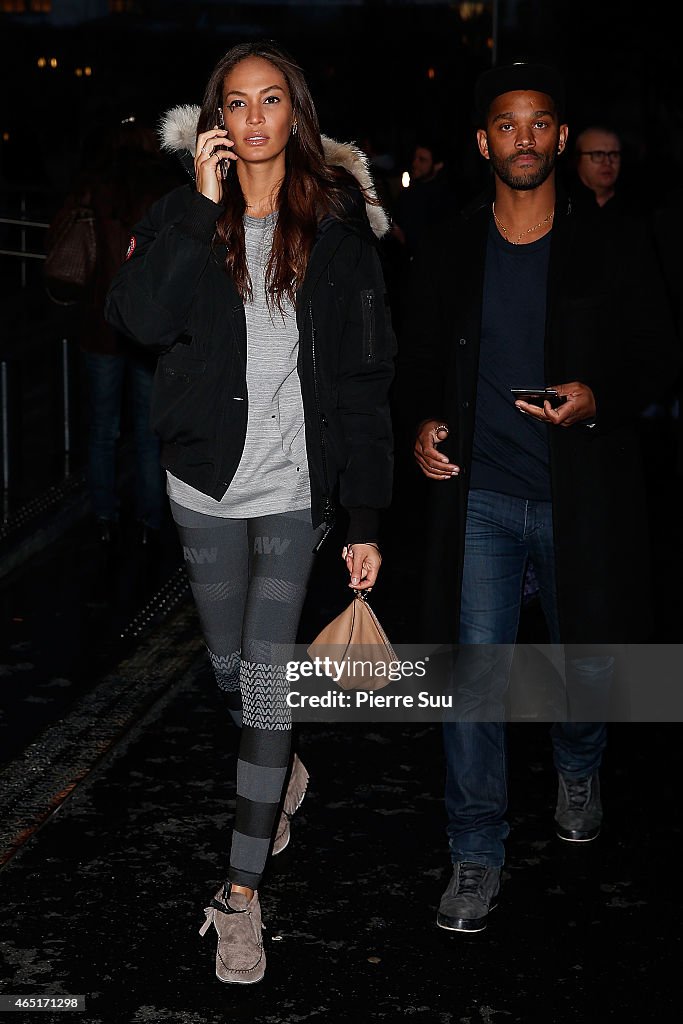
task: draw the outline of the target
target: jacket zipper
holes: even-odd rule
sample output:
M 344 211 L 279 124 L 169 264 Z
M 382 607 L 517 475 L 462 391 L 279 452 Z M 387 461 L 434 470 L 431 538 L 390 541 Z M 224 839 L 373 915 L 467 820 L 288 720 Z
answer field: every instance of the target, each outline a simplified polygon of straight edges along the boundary
M 324 419 L 322 415 L 320 404 L 317 371 L 316 344 L 316 335 L 312 309 L 312 302 L 309 301 L 308 310 L 311 329 L 312 348 L 311 346 L 314 394 L 321 446 L 322 463 L 325 491 L 323 516 L 325 527 L 323 534 L 313 550 L 317 553 L 334 527 L 335 519 L 335 511 L 330 499 L 330 493 L 327 460 L 326 444 L 324 430 Z
M 374 298 L 374 294 L 372 290 L 366 290 L 361 293 L 362 304 L 364 335 L 365 357 L 366 362 L 370 363 L 374 362 L 375 354 L 374 324 L 375 320 L 373 302 Z

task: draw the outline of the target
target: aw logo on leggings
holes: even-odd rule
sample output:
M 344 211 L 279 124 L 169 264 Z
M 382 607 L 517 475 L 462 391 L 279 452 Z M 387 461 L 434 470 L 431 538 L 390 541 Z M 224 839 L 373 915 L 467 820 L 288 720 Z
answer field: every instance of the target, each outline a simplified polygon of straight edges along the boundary
M 254 538 L 254 544 L 253 553 L 269 555 L 271 554 L 282 555 L 291 544 L 291 540 L 288 538 L 284 540 L 280 538 L 263 536 Z
M 216 563 L 218 550 L 216 547 L 208 548 L 198 548 L 183 546 L 184 561 L 197 565 L 208 564 Z

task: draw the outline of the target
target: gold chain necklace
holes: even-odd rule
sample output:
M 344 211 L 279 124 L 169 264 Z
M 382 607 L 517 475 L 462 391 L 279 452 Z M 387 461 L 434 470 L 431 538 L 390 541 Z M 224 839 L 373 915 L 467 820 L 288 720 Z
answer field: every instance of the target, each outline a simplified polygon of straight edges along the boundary
M 533 233 L 541 228 L 547 223 L 551 222 L 554 216 L 554 210 L 551 210 L 542 221 L 520 233 L 515 241 L 510 238 L 507 229 L 497 216 L 495 210 L 495 200 L 492 205 L 492 211 L 495 221 L 501 229 L 507 241 L 511 244 L 518 245 L 525 236 Z

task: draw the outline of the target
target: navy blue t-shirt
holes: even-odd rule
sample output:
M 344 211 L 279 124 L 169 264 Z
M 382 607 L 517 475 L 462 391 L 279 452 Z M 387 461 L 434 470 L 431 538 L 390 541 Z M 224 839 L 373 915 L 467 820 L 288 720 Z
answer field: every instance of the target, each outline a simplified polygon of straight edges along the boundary
M 551 496 L 549 462 L 548 425 L 520 413 L 514 405 L 513 387 L 540 388 L 547 386 L 544 369 L 544 344 L 547 279 L 551 233 L 536 241 L 525 245 L 513 245 L 502 238 L 491 216 L 486 258 L 483 308 L 471 486 L 533 500 L 549 500 Z

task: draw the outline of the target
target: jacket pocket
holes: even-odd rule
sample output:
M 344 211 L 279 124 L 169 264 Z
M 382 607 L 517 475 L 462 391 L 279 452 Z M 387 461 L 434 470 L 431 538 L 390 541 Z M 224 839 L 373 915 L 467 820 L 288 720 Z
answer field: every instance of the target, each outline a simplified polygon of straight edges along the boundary
M 173 366 L 163 366 L 162 371 L 164 378 L 184 384 L 191 384 L 193 380 L 203 375 L 206 367 L 201 368 L 182 366 L 183 367 Z
M 188 353 L 181 348 L 176 348 L 159 359 L 159 369 L 163 378 L 170 382 L 174 380 L 188 384 L 205 373 L 206 369 L 206 361 L 193 356 Z
M 206 362 L 183 353 L 173 352 L 162 356 L 158 363 L 152 391 L 150 418 L 153 428 L 165 442 L 187 443 L 197 436 L 197 418 L 202 416 L 202 410 L 207 407 L 207 397 L 205 392 Z

